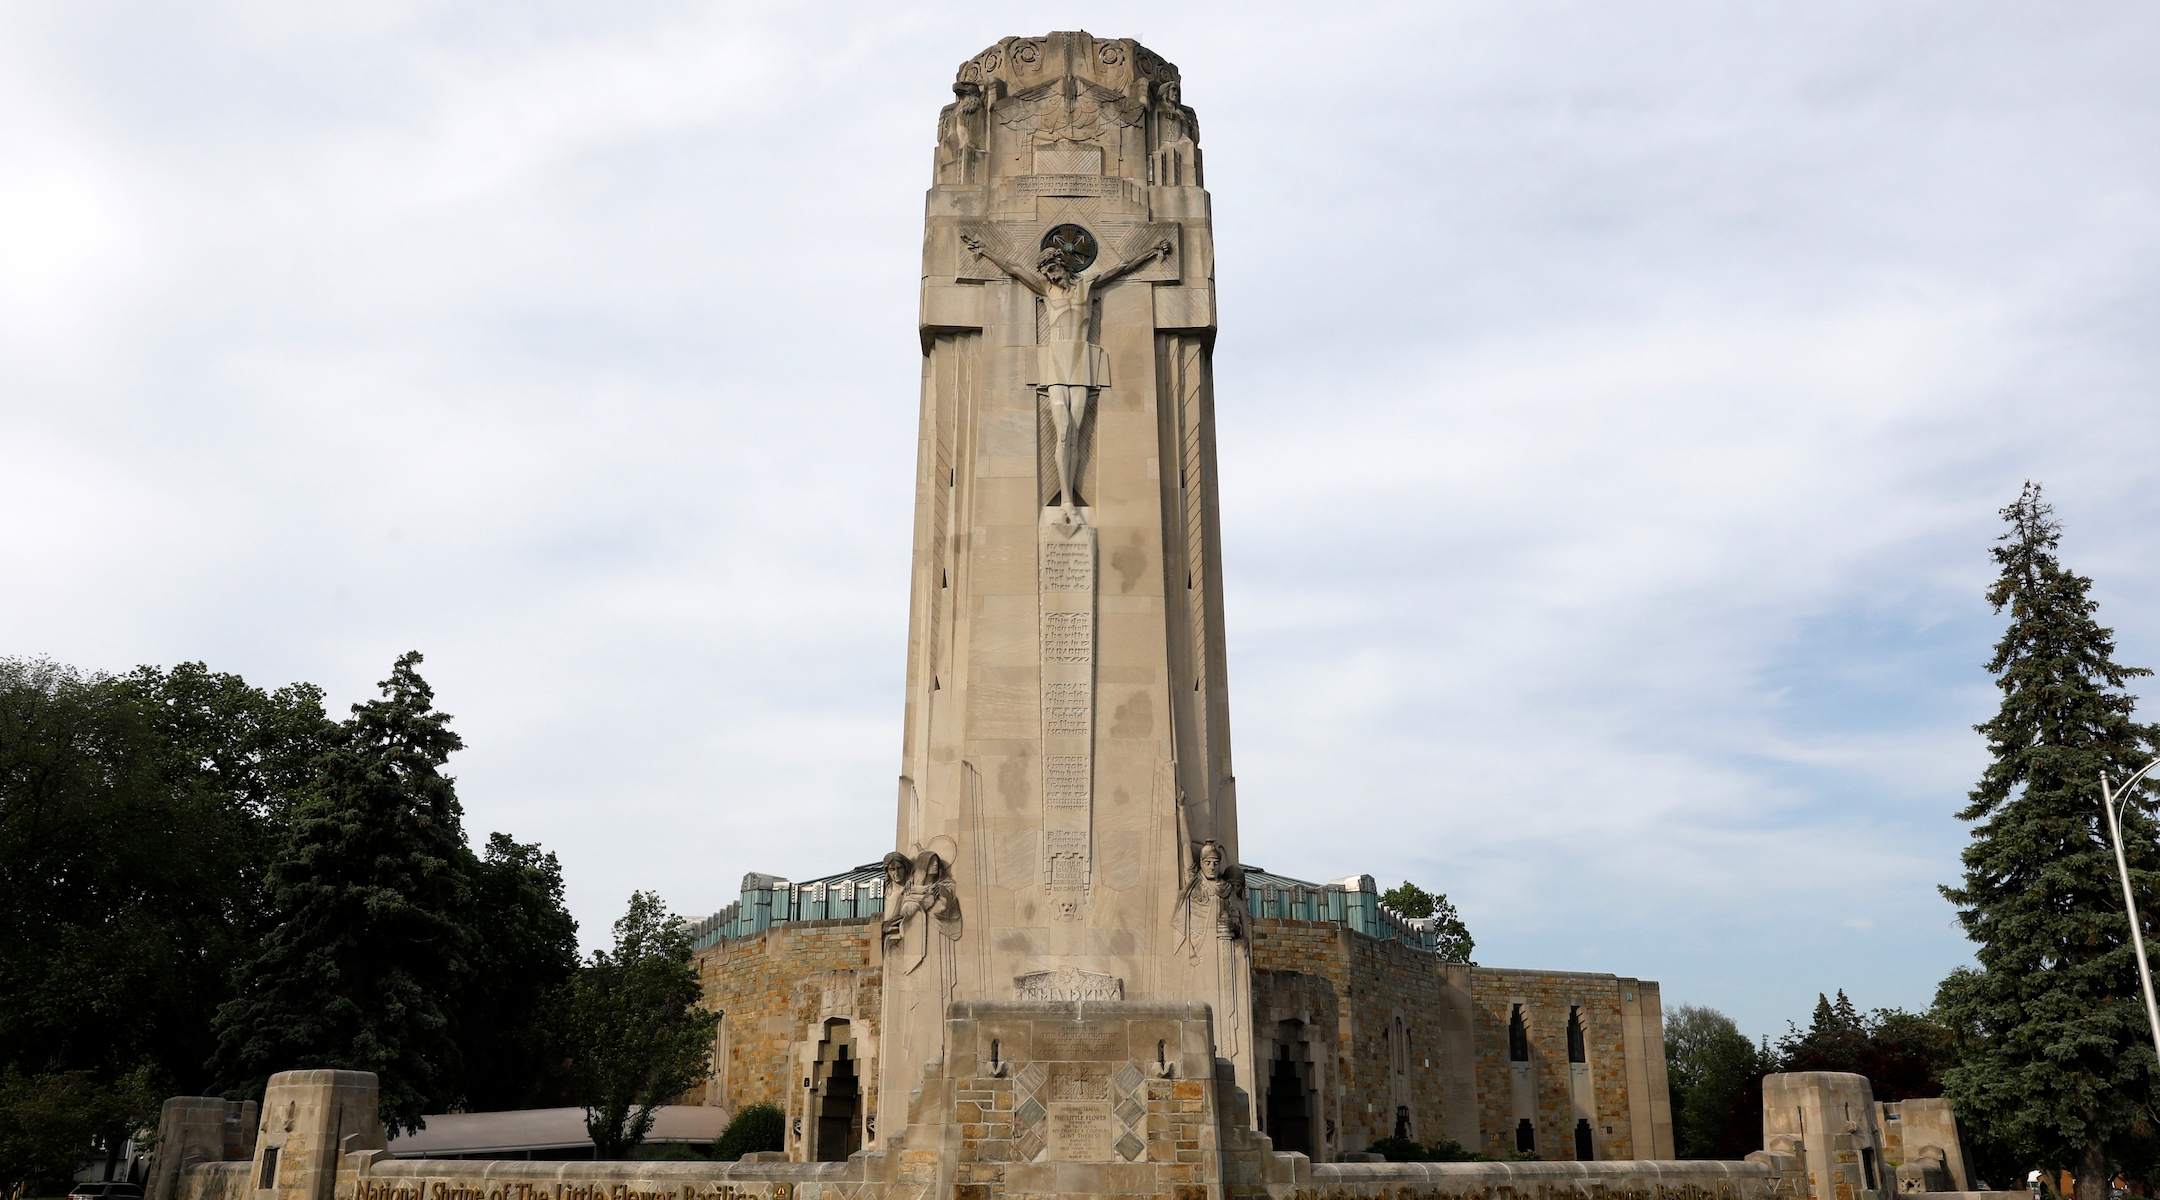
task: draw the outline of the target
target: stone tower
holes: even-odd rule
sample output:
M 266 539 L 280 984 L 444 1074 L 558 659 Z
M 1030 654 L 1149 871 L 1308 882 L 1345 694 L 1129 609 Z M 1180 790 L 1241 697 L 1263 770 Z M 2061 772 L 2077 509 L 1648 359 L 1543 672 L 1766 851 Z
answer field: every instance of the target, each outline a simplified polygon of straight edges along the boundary
M 1132 40 L 1067 32 L 1004 39 L 962 64 L 940 121 L 924 230 L 920 329 L 923 363 L 904 746 L 895 851 L 887 860 L 881 1126 L 901 1129 L 910 1085 L 947 1052 L 944 1013 L 953 1002 L 1113 1000 L 1211 1005 L 1217 1049 L 1250 1089 L 1249 968 L 1228 726 L 1211 376 L 1215 321 L 1211 219 L 1193 110 L 1183 105 L 1177 68 Z

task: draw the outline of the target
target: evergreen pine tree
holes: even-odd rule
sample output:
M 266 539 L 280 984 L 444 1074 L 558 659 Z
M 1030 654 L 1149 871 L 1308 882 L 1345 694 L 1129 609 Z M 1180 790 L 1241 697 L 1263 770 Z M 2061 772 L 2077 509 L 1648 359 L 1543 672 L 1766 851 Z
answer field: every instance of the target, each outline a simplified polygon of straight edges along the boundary
M 2155 1068 L 2120 889 L 2099 806 L 2099 774 L 2121 779 L 2146 764 L 2160 743 L 2160 728 L 2135 722 L 2127 681 L 2151 672 L 2114 663 L 2112 632 L 2096 624 L 2089 579 L 2069 573 L 2055 559 L 2060 529 L 2037 484 L 2002 513 L 2010 528 L 1991 553 L 2001 570 L 1987 597 L 2011 621 L 1988 666 L 2003 694 L 1997 715 L 1976 729 L 1986 737 L 1993 759 L 1959 816 L 1978 823 L 1963 854 L 1964 882 L 1942 889 L 1977 948 L 1980 969 L 1956 971 L 1939 989 L 1937 1012 L 1966 1042 L 1960 1063 L 1945 1073 L 1945 1088 L 1963 1117 L 2049 1166 L 2074 1171 L 2077 1200 L 2106 1200 L 2113 1168 L 2133 1152 L 2140 1106 L 2151 1099 Z M 2149 916 L 2160 897 L 2160 859 L 2150 792 L 2142 790 L 2125 813 L 2124 830 L 2139 908 Z
M 433 705 L 432 691 L 415 669 L 423 657 L 414 651 L 399 658 L 379 700 L 355 705 L 320 758 L 313 786 L 293 810 L 284 848 L 268 872 L 270 904 L 279 921 L 235 978 L 237 997 L 220 1007 L 217 1019 L 219 1073 L 228 1085 L 258 1095 L 269 1074 L 288 1069 L 332 1068 L 374 1071 L 381 1079 L 381 1113 L 387 1127 L 416 1130 L 424 1112 L 444 1105 L 462 1074 L 450 1010 L 466 983 L 475 935 L 469 925 L 471 856 L 452 780 L 439 770 L 462 743 Z

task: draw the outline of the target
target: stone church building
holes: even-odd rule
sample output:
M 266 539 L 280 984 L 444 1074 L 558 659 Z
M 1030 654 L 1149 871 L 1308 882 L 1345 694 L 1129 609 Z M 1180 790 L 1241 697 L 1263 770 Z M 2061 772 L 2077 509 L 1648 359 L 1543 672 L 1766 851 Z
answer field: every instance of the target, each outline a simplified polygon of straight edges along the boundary
M 1546 1159 L 1671 1159 L 1673 1153 L 1658 983 L 1603 974 L 1494 968 L 1438 960 L 1427 924 L 1386 909 L 1370 875 L 1317 885 L 1246 868 L 1251 929 L 1253 1059 L 1266 1063 L 1253 1109 L 1276 1147 L 1330 1162 L 1392 1134 L 1430 1143 L 1445 1138 L 1494 1158 L 1529 1150 Z M 863 1148 L 878 1079 L 883 872 L 873 865 L 803 883 L 755 873 L 745 879 L 741 900 L 696 927 L 706 1005 L 722 1015 L 711 1082 L 701 1102 L 729 1108 L 764 1101 L 787 1113 L 791 1159 L 838 1161 Z

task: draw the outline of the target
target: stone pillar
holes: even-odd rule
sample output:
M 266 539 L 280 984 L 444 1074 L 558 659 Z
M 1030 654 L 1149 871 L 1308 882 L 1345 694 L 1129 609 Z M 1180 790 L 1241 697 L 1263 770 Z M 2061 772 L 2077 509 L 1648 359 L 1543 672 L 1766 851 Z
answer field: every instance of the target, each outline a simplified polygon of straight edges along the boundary
M 1766 1148 L 1778 1139 L 1800 1157 L 1815 1200 L 1884 1200 L 1895 1188 L 1895 1181 L 1885 1175 L 1883 1139 L 1869 1081 L 1863 1075 L 1834 1072 L 1799 1072 L 1768 1075 L 1763 1082 L 1764 1128 Z
M 176 1200 L 182 1171 L 199 1163 L 240 1160 L 253 1157 L 258 1106 L 254 1101 L 229 1101 L 219 1097 L 171 1097 L 163 1104 L 146 1189 L 147 1200 Z
M 270 1077 L 262 1107 L 262 1121 L 249 1180 L 249 1200 L 331 1200 L 341 1152 L 386 1149 L 387 1143 L 378 1113 L 378 1077 L 368 1072 L 317 1069 L 281 1072 Z
M 1669 1161 L 1676 1154 L 1662 1028 L 1660 985 L 1655 982 L 1624 978 L 1619 980 L 1624 1051 L 1627 1063 L 1627 1089 L 1633 1158 Z

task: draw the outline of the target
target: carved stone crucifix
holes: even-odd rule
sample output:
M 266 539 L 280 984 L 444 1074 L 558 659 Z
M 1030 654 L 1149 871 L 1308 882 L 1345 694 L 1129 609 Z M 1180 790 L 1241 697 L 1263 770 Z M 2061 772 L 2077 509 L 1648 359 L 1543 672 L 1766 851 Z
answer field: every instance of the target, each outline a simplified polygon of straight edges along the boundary
M 1079 433 L 1093 389 L 1108 385 L 1108 373 L 1099 348 L 1087 342 L 1088 307 L 1095 291 L 1129 275 L 1157 257 L 1168 258 L 1175 250 L 1168 237 L 1136 257 L 1088 276 L 1075 270 L 1064 249 L 1054 245 L 1043 248 L 1034 270 L 1010 259 L 973 233 L 961 233 L 962 244 L 1044 299 L 1046 322 L 1039 355 L 1036 385 L 1045 387 L 1056 434 L 1062 523 L 1075 526 L 1080 519 L 1074 500 Z

